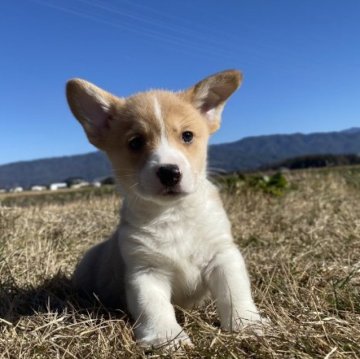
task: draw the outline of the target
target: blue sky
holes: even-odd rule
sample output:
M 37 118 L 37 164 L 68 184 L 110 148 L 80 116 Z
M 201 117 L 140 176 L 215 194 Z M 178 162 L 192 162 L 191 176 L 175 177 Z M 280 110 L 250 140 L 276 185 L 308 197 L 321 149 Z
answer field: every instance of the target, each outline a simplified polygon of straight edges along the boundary
M 120 96 L 151 88 L 183 89 L 210 74 L 228 68 L 237 68 L 243 71 L 245 79 L 242 87 L 230 100 L 224 112 L 222 129 L 212 138 L 212 143 L 230 142 L 247 136 L 268 134 L 301 132 L 306 133 L 340 130 L 360 125 L 360 0 L 246 0 L 184 0 L 180 1 L 158 0 L 15 0 L 0 2 L 0 164 L 22 160 L 88 152 L 94 149 L 87 142 L 81 128 L 69 112 L 64 95 L 64 83 L 71 77 L 82 77 Z

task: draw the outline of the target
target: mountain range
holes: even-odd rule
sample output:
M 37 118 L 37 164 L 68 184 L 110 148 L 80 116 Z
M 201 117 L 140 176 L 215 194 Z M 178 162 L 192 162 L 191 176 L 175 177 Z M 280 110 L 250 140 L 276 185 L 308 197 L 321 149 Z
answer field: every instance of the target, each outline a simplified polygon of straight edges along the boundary
M 328 154 L 360 154 L 360 128 L 353 128 L 342 131 L 335 132 L 304 134 L 300 133 L 249 137 L 230 143 L 211 145 L 209 149 L 209 171 L 223 171 L 227 172 L 240 171 L 251 171 L 261 168 L 268 167 L 272 164 L 294 157 L 309 155 Z M 16 186 L 27 188 L 33 185 L 46 185 L 73 177 L 80 177 L 89 181 L 111 175 L 111 167 L 106 157 L 102 152 L 98 151 L 86 154 L 18 162 L 0 166 L 0 188 L 8 188 Z

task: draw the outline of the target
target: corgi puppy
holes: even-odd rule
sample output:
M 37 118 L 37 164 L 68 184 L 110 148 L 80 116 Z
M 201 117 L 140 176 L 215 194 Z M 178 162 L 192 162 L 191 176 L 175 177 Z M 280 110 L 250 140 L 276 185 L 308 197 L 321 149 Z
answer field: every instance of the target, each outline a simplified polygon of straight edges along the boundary
M 191 345 L 191 341 L 177 321 L 173 305 L 188 308 L 197 304 L 210 293 L 216 304 L 222 328 L 236 332 L 248 324 L 260 323 L 261 318 L 252 298 L 247 270 L 242 256 L 233 240 L 230 224 L 215 186 L 206 178 L 207 148 L 209 136 L 220 127 L 221 115 L 226 100 L 239 86 L 242 80 L 241 72 L 229 70 L 208 77 L 186 90 L 179 92 L 155 90 L 136 94 L 127 98 L 117 97 L 82 79 L 72 79 L 67 84 L 66 92 L 71 111 L 83 127 L 90 143 L 106 153 L 111 162 L 123 199 L 119 226 L 111 238 L 91 248 L 80 262 L 73 276 L 74 285 L 82 291 L 96 296 L 107 306 L 128 311 L 135 323 L 135 335 L 140 345 L 158 347 L 166 343 Z

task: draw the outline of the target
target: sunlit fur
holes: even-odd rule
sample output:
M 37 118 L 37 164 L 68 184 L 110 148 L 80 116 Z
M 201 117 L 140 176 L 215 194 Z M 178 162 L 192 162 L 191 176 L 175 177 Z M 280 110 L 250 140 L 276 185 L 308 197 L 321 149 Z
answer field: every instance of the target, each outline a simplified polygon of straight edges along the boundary
M 244 261 L 232 238 L 230 225 L 216 189 L 206 178 L 206 161 L 208 137 L 220 127 L 221 113 L 226 100 L 240 84 L 241 76 L 238 71 L 230 70 L 208 77 L 186 91 L 176 93 L 159 90 L 140 93 L 125 99 L 116 97 L 83 80 L 71 80 L 67 86 L 67 95 L 71 110 L 83 126 L 90 141 L 99 148 L 106 152 L 111 162 L 124 199 L 119 226 L 111 238 L 90 249 L 79 264 L 74 275 L 74 284 L 88 295 L 94 294 L 106 305 L 129 311 L 135 322 L 135 334 L 140 344 L 157 346 L 171 340 L 191 345 L 191 341 L 176 320 L 173 304 L 187 308 L 197 304 L 209 294 L 216 302 L 222 327 L 228 330 L 238 330 L 245 325 L 258 322 L 260 317 L 251 296 L 250 285 Z M 158 168 L 166 164 L 177 165 L 181 173 L 181 180 L 169 190 L 162 184 L 157 175 Z M 194 134 L 191 142 L 185 142 L 182 135 L 186 130 Z M 131 147 L 131 141 L 135 138 L 140 145 Z

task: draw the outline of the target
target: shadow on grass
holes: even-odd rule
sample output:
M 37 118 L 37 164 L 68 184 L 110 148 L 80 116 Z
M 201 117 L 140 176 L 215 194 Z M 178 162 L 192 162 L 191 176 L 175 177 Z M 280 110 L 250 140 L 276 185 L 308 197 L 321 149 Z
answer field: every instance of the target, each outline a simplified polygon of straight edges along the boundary
M 35 287 L 31 286 L 19 286 L 12 279 L 5 282 L 0 281 L 0 325 L 2 319 L 15 325 L 21 317 L 34 315 L 40 313 L 70 313 L 68 312 L 77 313 L 92 314 L 96 317 L 114 317 L 123 318 L 125 314 L 119 311 L 109 309 L 105 307 L 98 301 L 94 297 L 93 299 L 85 298 L 76 291 L 72 284 L 70 279 L 64 274 L 60 272 L 51 278 L 45 279 L 41 285 Z

